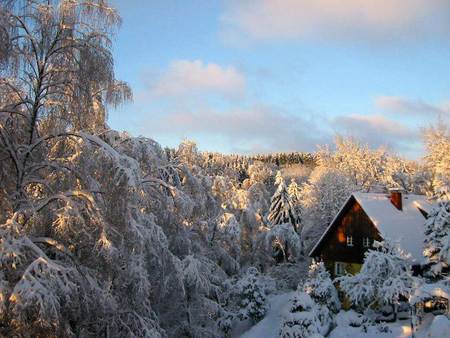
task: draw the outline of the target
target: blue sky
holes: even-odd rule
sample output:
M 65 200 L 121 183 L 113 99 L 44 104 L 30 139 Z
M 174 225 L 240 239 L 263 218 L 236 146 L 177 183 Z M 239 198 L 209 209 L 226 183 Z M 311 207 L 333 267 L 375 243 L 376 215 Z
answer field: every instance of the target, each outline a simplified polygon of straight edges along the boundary
M 197 1 L 167 0 L 163 1 L 113 0 L 112 4 L 121 12 L 123 23 L 114 45 L 117 78 L 129 82 L 134 92 L 134 102 L 109 112 L 109 124 L 113 128 L 153 138 L 163 145 L 175 146 L 184 138 L 195 139 L 202 150 L 246 153 L 284 151 L 313 151 L 318 144 L 330 143 L 336 134 L 351 135 L 373 146 L 387 145 L 394 151 L 413 158 L 422 155 L 420 129 L 441 118 L 447 121 L 450 111 L 450 2 L 446 0 L 346 0 L 323 0 Z

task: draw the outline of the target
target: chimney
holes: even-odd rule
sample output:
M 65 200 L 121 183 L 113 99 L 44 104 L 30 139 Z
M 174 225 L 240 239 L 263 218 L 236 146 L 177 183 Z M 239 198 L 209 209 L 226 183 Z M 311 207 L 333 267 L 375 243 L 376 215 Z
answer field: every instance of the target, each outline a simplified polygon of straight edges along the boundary
M 399 210 L 402 211 L 402 192 L 399 190 L 391 190 L 390 199 L 391 203 Z

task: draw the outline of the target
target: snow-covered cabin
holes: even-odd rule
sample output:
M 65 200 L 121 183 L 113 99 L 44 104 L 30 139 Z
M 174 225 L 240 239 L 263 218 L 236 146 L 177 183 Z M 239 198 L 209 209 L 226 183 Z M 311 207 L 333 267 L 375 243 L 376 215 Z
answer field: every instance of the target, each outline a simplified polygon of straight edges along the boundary
M 354 274 L 360 271 L 364 258 L 364 254 L 372 245 L 375 240 L 380 241 L 386 238 L 399 243 L 401 248 L 411 255 L 414 270 L 424 263 L 423 249 L 424 237 L 424 225 L 426 217 L 432 206 L 424 195 L 405 194 L 399 191 L 393 191 L 389 194 L 355 192 L 349 197 L 324 233 L 308 255 L 312 257 L 323 260 L 325 265 L 333 276 L 339 276 L 347 272 Z

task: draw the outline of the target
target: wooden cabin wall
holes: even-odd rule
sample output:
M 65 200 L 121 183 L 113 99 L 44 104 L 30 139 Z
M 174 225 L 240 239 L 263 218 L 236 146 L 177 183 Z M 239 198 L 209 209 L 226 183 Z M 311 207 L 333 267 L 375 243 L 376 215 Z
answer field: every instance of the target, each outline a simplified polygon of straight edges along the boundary
M 349 202 L 346 209 L 335 222 L 335 226 L 325 239 L 320 250 L 320 256 L 329 268 L 336 261 L 362 264 L 364 259 L 364 253 L 369 249 L 363 246 L 363 238 L 368 236 L 373 244 L 373 240 L 381 241 L 381 237 L 372 222 L 356 200 L 353 197 Z M 353 247 L 347 246 L 347 236 L 353 236 Z

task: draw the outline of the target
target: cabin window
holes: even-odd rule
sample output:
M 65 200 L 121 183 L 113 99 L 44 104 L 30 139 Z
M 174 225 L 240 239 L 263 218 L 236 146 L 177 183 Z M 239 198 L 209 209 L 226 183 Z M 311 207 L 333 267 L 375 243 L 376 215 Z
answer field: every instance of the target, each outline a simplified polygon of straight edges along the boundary
M 363 237 L 363 246 L 366 247 L 370 247 L 371 243 L 371 242 L 369 237 Z
M 346 242 L 348 247 L 349 245 L 350 247 L 353 246 L 353 237 L 351 236 L 347 236 Z
M 345 271 L 344 267 L 344 263 L 340 262 L 335 262 L 335 274 L 336 276 L 340 276 L 344 275 Z

